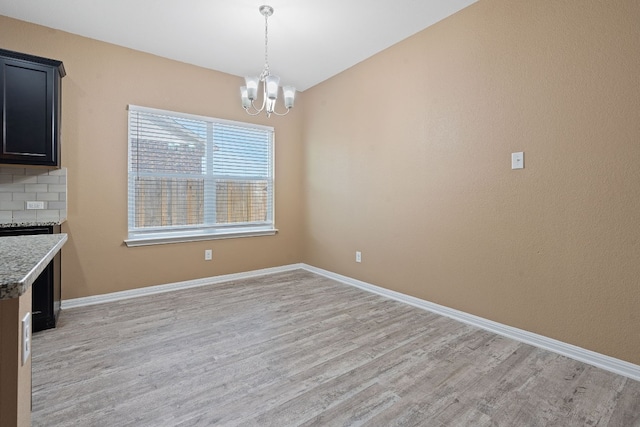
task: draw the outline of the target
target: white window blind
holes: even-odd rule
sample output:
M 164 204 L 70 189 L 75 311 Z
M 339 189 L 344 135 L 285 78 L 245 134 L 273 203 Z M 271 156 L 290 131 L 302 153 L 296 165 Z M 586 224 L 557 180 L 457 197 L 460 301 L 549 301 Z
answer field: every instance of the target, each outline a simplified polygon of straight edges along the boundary
M 273 128 L 269 127 L 141 107 L 129 105 L 129 212 L 128 216 L 129 230 L 128 245 L 148 244 L 274 233 Z

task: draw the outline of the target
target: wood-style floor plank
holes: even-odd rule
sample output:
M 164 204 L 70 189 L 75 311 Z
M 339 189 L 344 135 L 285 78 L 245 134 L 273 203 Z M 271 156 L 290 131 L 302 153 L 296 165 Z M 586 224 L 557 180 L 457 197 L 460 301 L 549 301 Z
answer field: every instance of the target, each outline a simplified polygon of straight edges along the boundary
M 360 426 L 640 426 L 640 383 L 573 360 L 300 270 L 62 311 L 58 328 L 33 335 L 33 426 Z

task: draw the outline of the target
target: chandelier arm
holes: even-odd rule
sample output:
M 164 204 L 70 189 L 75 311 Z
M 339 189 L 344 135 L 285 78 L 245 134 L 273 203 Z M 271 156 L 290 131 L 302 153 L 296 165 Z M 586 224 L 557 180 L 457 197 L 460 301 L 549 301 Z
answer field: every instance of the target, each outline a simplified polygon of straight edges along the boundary
M 258 111 L 258 113 L 263 111 L 265 109 L 266 103 L 266 96 L 265 98 L 263 94 L 263 98 L 262 105 L 260 108 L 256 107 L 254 101 L 251 101 L 251 104 L 254 109 L 254 110 Z
M 264 104 L 261 108 L 257 108 L 252 100 L 251 103 L 249 107 L 246 107 L 244 108 L 247 113 L 251 115 L 257 115 L 264 111 Z M 256 113 L 252 113 L 253 110 Z
M 262 104 L 260 108 L 259 109 L 255 107 L 254 101 L 252 101 L 252 104 L 255 110 L 261 112 L 266 109 L 267 102 L 267 98 L 266 81 L 263 80 L 262 83 Z
M 251 116 L 255 116 L 259 115 L 262 111 L 263 110 L 257 110 L 257 111 L 253 113 L 248 109 L 250 108 L 245 108 L 245 112 L 249 115 Z
M 262 104 L 260 108 L 256 107 L 255 103 L 255 99 L 250 101 L 251 106 L 255 112 L 256 113 L 251 113 L 248 107 L 244 109 L 248 114 L 254 116 L 259 114 L 263 111 L 265 110 L 267 97 L 266 92 L 266 87 L 263 81 L 262 83 L 263 89 L 262 93 L 263 97 Z
M 272 113 L 278 116 L 284 116 L 288 114 L 291 110 L 291 108 L 288 108 L 286 112 L 284 113 L 280 113 L 276 111 L 275 112 L 275 107 L 274 110 Z

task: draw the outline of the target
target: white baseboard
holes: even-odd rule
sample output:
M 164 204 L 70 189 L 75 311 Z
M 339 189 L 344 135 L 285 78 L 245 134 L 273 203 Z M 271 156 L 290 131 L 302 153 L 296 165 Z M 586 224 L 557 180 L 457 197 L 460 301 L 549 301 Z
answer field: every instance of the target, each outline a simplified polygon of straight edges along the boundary
M 131 298 L 232 281 L 301 269 L 329 278 L 344 284 L 352 286 L 422 309 L 442 315 L 467 324 L 571 358 L 635 380 L 640 381 L 640 366 L 621 360 L 537 334 L 499 323 L 411 296 L 387 289 L 345 276 L 305 264 L 299 263 L 284 266 L 231 274 L 147 287 L 101 295 L 65 300 L 61 304 L 61 309 L 66 309 L 121 300 Z
M 367 291 L 432 312 L 436 313 L 473 326 L 568 357 L 635 380 L 640 382 L 640 366 L 550 338 L 483 318 L 437 304 L 351 278 L 322 269 L 303 264 L 304 269 L 348 285 L 354 286 Z
M 122 300 L 137 297 L 185 289 L 202 286 L 216 284 L 266 275 L 300 269 L 304 269 L 304 264 L 292 264 L 284 266 L 262 269 L 239 273 L 216 276 L 174 283 L 146 287 L 100 295 L 63 300 L 61 303 L 61 309 L 66 309 L 97 304 Z

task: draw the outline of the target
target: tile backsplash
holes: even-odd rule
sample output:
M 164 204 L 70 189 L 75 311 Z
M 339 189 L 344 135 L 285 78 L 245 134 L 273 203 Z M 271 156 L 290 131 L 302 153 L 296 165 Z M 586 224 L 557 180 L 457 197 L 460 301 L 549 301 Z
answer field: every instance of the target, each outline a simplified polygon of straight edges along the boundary
M 18 224 L 25 223 L 63 222 L 67 215 L 67 168 L 51 169 L 7 166 L 7 164 L 0 167 L 0 224 L 14 223 Z M 27 209 L 27 203 L 33 201 L 43 202 L 44 209 Z

